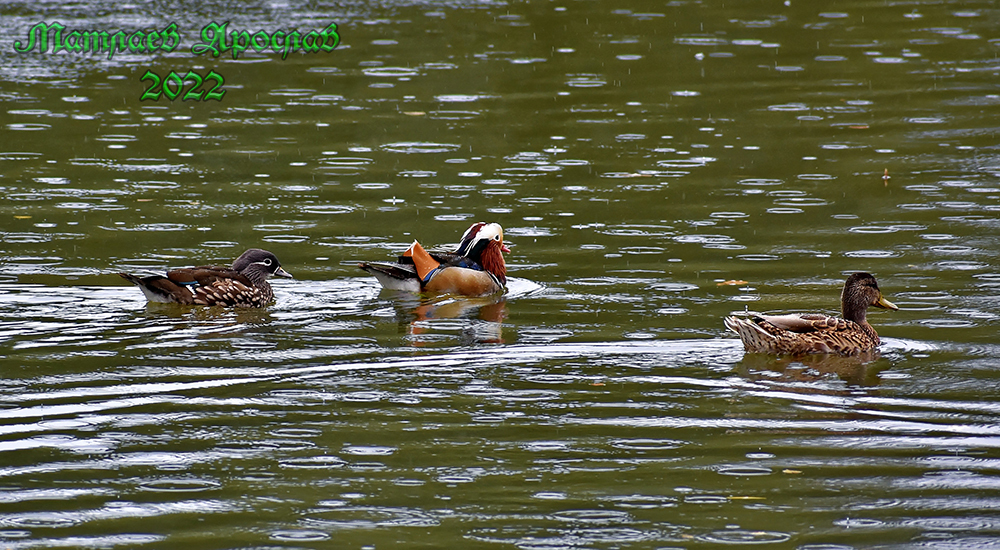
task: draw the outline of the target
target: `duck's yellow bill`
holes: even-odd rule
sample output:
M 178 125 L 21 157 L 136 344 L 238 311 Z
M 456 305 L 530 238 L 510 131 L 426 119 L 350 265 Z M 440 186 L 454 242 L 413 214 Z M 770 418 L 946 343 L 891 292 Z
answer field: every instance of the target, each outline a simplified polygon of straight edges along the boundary
M 896 305 L 886 299 L 882 296 L 880 296 L 878 301 L 874 305 L 878 307 L 887 309 L 896 310 L 900 309 Z

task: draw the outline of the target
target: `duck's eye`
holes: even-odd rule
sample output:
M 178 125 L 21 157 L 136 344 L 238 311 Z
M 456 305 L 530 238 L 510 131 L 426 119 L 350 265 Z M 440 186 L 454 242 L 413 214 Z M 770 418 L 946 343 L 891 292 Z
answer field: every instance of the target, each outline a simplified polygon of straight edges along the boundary
M 267 258 L 262 263 L 266 266 L 270 267 L 272 264 L 272 263 L 271 259 Z
M 500 235 L 495 235 L 493 239 L 493 240 L 500 241 L 501 238 Z

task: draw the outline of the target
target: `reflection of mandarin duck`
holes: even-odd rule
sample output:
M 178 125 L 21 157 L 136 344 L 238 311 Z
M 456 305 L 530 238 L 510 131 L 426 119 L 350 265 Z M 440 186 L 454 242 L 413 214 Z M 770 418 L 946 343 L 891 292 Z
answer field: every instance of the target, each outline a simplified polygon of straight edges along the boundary
M 274 293 L 267 279 L 271 275 L 292 278 L 281 266 L 273 253 L 259 249 L 247 249 L 230 267 L 218 266 L 204 266 L 172 270 L 163 275 L 141 277 L 126 273 L 118 274 L 140 288 L 150 302 L 213 306 L 262 307 L 274 299 Z
M 879 336 L 866 319 L 866 308 L 873 306 L 895 310 L 899 308 L 883 297 L 873 276 L 867 273 L 854 273 L 847 279 L 841 297 L 843 318 L 830 317 L 822 314 L 801 314 L 773 315 L 751 314 L 748 320 L 731 316 L 725 319 L 725 326 L 739 335 L 747 352 L 779 354 L 835 353 L 851 355 L 876 349 L 880 342 Z
M 364 262 L 359 264 L 360 268 L 374 275 L 384 288 L 417 292 L 447 293 L 468 296 L 485 296 L 504 291 L 506 283 L 506 267 L 502 253 L 510 251 L 503 241 L 502 227 L 496 223 L 477 222 L 467 230 L 455 251 L 450 253 L 428 252 L 416 241 L 403 253 L 398 262 Z
M 502 324 L 507 315 L 506 303 L 502 295 L 494 294 L 493 296 L 474 298 L 464 297 L 458 298 L 436 298 L 422 303 L 411 311 L 413 319 L 409 324 L 408 333 L 414 336 L 435 333 L 435 321 L 444 320 L 459 320 L 458 324 L 461 328 L 461 340 L 466 343 L 504 343 L 502 332 Z M 455 323 L 450 322 L 442 326 L 448 332 L 454 332 Z M 414 345 L 420 345 L 419 340 L 413 340 Z

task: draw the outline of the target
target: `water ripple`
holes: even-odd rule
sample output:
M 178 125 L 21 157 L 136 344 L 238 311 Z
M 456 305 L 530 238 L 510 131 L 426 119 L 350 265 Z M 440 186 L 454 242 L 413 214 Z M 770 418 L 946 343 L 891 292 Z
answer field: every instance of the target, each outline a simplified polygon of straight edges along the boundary
M 442 153 L 453 152 L 459 149 L 461 145 L 455 144 L 438 143 L 428 142 L 400 142 L 383 145 L 382 149 L 386 151 L 407 154 L 434 153 Z

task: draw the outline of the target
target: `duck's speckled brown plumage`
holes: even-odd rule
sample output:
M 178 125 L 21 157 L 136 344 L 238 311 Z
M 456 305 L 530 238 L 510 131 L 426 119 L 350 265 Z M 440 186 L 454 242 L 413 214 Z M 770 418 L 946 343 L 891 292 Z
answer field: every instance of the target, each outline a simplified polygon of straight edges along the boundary
M 274 254 L 262 249 L 249 249 L 233 262 L 232 267 L 218 266 L 203 266 L 171 270 L 164 275 L 141 277 L 126 273 L 118 274 L 139 287 L 150 302 L 175 303 L 190 305 L 217 305 L 235 307 L 263 307 L 273 300 L 274 293 L 266 278 L 273 275 L 290 278 L 290 274 L 282 268 Z
M 851 355 L 872 350 L 878 347 L 880 340 L 876 330 L 866 321 L 866 309 L 871 306 L 892 309 L 899 309 L 883 297 L 873 276 L 867 273 L 854 273 L 846 280 L 841 298 L 843 319 L 819 314 L 764 315 L 752 314 L 747 319 L 730 316 L 725 319 L 725 326 L 739 335 L 747 352 L 782 354 L 832 353 Z

